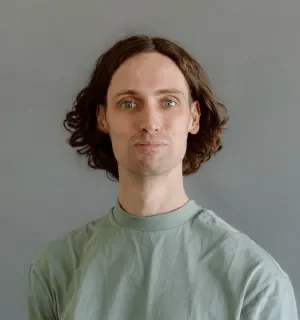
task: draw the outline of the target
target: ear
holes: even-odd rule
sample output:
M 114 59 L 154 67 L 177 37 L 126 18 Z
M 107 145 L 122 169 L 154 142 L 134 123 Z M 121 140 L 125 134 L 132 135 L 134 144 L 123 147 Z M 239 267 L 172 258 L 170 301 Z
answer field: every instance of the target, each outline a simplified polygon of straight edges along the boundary
M 192 103 L 190 109 L 191 116 L 190 119 L 189 128 L 189 132 L 192 134 L 197 134 L 198 130 L 199 132 L 200 124 L 200 118 L 201 114 L 200 109 L 200 105 L 198 101 L 197 100 L 193 102 Z
M 97 121 L 97 126 L 99 130 L 103 132 L 108 134 L 108 125 L 106 117 L 106 109 L 104 105 L 97 105 L 96 115 Z

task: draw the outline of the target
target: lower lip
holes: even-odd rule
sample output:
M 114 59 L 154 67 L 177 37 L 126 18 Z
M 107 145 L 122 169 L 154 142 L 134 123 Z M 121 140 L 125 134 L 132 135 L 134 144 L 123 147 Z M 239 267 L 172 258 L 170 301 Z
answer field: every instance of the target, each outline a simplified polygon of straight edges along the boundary
M 164 146 L 161 144 L 147 144 L 141 145 L 143 144 L 138 144 L 135 146 L 143 150 L 152 150 L 159 149 L 157 148 Z

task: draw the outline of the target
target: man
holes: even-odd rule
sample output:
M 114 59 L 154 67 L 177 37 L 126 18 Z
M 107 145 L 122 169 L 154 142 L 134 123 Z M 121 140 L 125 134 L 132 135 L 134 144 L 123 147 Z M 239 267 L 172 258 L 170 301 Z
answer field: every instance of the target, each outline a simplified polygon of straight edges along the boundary
M 221 132 L 227 122 L 226 108 L 213 94 L 203 69 L 187 52 L 176 44 L 165 39 L 142 36 L 136 36 L 122 39 L 100 57 L 87 86 L 78 94 L 72 110 L 67 115 L 63 125 L 72 133 L 68 143 L 80 153 L 87 156 L 89 165 L 96 169 L 102 169 L 119 182 L 118 200 L 106 215 L 64 235 L 46 246 L 37 254 L 30 268 L 28 298 L 30 320 L 96 320 L 100 319 L 145 320 L 153 319 L 250 320 L 294 320 L 298 319 L 293 288 L 289 277 L 272 257 L 243 233 L 231 226 L 210 210 L 205 209 L 189 198 L 184 189 L 183 176 L 197 171 L 201 165 L 221 149 Z

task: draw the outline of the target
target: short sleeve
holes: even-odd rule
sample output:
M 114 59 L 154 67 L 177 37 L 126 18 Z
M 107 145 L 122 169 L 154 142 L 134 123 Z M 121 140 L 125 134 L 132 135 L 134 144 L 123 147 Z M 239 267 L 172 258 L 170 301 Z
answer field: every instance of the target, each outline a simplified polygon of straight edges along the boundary
M 54 311 L 53 304 L 49 290 L 43 280 L 38 274 L 31 264 L 29 271 L 28 284 L 27 294 L 28 308 L 28 312 L 29 320 L 56 320 L 57 318 Z
M 245 307 L 244 305 L 241 315 L 241 320 L 299 320 L 298 315 L 295 296 L 293 287 L 289 277 L 282 277 L 276 279 L 263 288 Z

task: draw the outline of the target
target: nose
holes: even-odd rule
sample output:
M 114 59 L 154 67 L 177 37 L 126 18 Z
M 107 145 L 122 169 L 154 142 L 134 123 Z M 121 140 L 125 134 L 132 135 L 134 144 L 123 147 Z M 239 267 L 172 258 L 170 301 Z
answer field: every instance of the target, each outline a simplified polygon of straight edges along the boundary
M 141 111 L 140 122 L 140 130 L 152 134 L 150 133 L 154 133 L 160 131 L 160 126 L 161 128 L 160 121 L 159 112 L 153 108 L 152 108 L 148 106 Z

